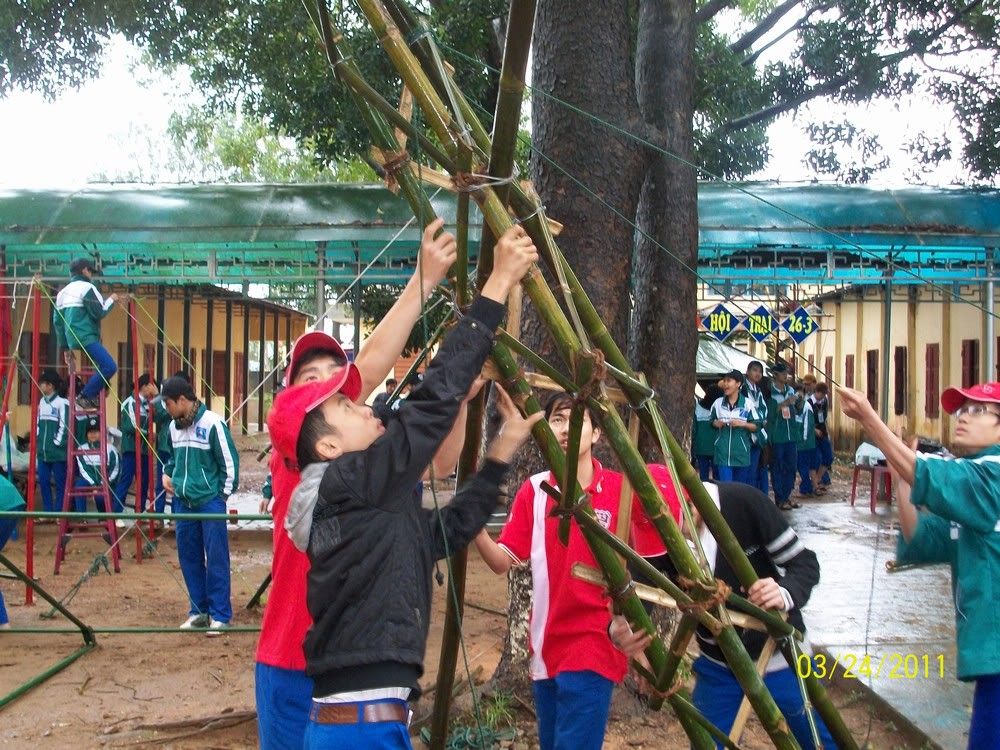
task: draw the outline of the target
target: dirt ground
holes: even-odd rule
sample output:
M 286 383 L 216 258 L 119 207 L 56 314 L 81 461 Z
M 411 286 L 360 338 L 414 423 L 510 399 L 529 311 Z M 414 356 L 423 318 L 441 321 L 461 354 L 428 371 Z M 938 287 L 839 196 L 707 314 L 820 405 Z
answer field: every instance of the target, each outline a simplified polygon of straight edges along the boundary
M 172 632 L 148 634 L 98 634 L 98 648 L 0 711 L 0 746 L 14 748 L 161 747 L 168 748 L 239 748 L 256 746 L 253 688 L 254 632 L 233 632 L 214 640 L 199 634 Z M 83 583 L 68 607 L 91 627 L 176 627 L 186 617 L 186 602 L 172 533 L 161 537 L 154 557 L 138 564 L 132 557 L 136 545 L 129 536 L 120 574 L 99 573 Z M 499 658 L 505 629 L 506 581 L 492 574 L 474 552 L 470 557 L 466 599 L 465 644 L 473 672 L 481 668 L 480 683 L 491 676 Z M 74 652 L 82 641 L 79 635 L 49 635 L 0 632 L 0 696 Z M 259 626 L 261 610 L 247 611 L 244 607 L 269 569 L 270 547 L 268 532 L 242 529 L 231 533 L 232 580 L 235 626 Z M 687 748 L 686 738 L 669 711 L 635 715 L 614 709 L 604 748 L 611 750 L 630 748 Z M 51 575 L 56 527 L 48 525 L 36 528 L 36 572 L 42 584 L 59 599 L 78 581 L 104 546 L 97 539 L 74 540 L 60 576 Z M 833 698 L 860 744 L 868 736 L 873 748 L 907 748 L 892 723 L 870 715 L 866 697 L 833 687 Z M 63 627 L 63 618 L 42 619 L 50 609 L 44 602 L 25 606 L 23 585 L 0 578 L 13 627 Z M 518 695 L 506 701 L 518 735 L 505 745 L 524 750 L 536 747 L 530 695 Z M 446 590 L 435 586 L 433 623 L 426 661 L 425 686 L 434 684 Z M 262 475 L 250 454 L 244 454 L 245 487 L 258 486 Z M 752 723 L 742 746 L 749 748 L 771 747 L 760 728 Z M 10 543 L 4 553 L 20 565 L 24 560 L 23 529 L 21 539 Z M 429 712 L 431 698 L 416 705 L 417 718 Z M 472 723 L 456 709 L 454 723 Z M 466 674 L 460 659 L 459 676 Z

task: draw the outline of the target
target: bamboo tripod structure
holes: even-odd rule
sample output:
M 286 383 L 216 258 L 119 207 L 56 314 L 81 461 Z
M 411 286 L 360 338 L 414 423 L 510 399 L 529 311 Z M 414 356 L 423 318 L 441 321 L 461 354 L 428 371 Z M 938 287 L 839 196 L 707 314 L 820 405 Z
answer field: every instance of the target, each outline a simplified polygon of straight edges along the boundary
M 751 708 L 778 749 L 800 748 L 737 634 L 729 607 L 760 622 L 795 670 L 799 634 L 778 615 L 757 608 L 738 595 L 721 591 L 706 562 L 689 548 L 679 526 L 670 515 L 626 425 L 611 400 L 605 378 L 613 377 L 642 427 L 659 442 L 690 528 L 695 528 L 682 485 L 745 589 L 758 578 L 745 554 L 664 421 L 654 394 L 633 371 L 556 244 L 553 230 L 535 194 L 513 180 L 514 150 L 535 12 L 535 0 L 512 0 L 493 133 L 488 133 L 454 81 L 429 29 L 403 0 L 355 0 L 396 70 L 430 132 L 416 125 L 368 84 L 341 45 L 344 37 L 333 24 L 325 0 L 304 1 L 334 74 L 351 95 L 372 137 L 374 154 L 423 225 L 436 218 L 422 183 L 445 185 L 458 193 L 457 232 L 459 255 L 453 283 L 460 305 L 472 298 L 467 277 L 468 209 L 473 200 L 485 218 L 479 264 L 480 281 L 491 265 L 493 237 L 500 237 L 516 220 L 526 228 L 562 295 L 560 303 L 536 267 L 522 280 L 522 289 L 539 314 L 571 376 L 567 377 L 508 335 L 501 335 L 491 357 L 507 389 L 527 414 L 542 408 L 516 362 L 519 356 L 540 373 L 579 398 L 571 420 L 570 447 L 565 456 L 544 420 L 533 427 L 533 435 L 563 491 L 557 497 L 562 517 L 560 533 L 565 540 L 571 522 L 577 523 L 594 555 L 605 584 L 632 625 L 654 635 L 654 627 L 641 602 L 623 560 L 640 570 L 685 612 L 669 647 L 657 637 L 646 650 L 656 688 L 664 694 L 695 748 L 709 750 L 717 741 L 736 746 L 693 707 L 688 692 L 675 681 L 686 646 L 700 624 L 712 631 Z M 576 451 L 585 403 L 602 428 L 653 524 L 666 545 L 675 568 L 691 585 L 683 589 L 650 565 L 597 521 L 588 498 L 576 482 Z M 465 551 L 453 555 L 448 606 L 431 731 L 431 748 L 444 748 L 459 639 L 465 575 Z M 842 749 L 858 747 L 815 676 L 804 680 L 809 699 Z M 479 451 L 482 396 L 471 406 L 466 444 L 459 470 L 459 480 L 473 471 Z M 411 159 L 414 152 L 437 164 L 446 175 Z

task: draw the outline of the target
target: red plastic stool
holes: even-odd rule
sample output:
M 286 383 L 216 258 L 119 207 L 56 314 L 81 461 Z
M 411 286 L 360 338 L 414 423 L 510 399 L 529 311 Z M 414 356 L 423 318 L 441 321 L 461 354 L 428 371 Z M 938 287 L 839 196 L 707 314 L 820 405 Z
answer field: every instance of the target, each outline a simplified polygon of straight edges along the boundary
M 859 475 L 863 472 L 869 474 L 870 480 L 870 511 L 875 514 L 880 486 L 882 488 L 887 501 L 891 504 L 892 496 L 892 478 L 888 467 L 876 465 L 872 466 L 855 465 L 853 475 L 850 503 L 852 507 L 855 505 L 858 480 Z

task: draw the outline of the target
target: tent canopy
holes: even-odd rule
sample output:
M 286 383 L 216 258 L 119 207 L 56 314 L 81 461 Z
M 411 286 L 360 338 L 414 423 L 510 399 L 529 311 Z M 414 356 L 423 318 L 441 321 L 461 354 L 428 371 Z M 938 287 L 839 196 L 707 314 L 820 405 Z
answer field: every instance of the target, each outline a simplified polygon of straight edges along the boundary
M 421 230 L 405 201 L 380 185 L 330 184 L 176 185 L 165 186 L 93 185 L 77 191 L 0 189 L 0 241 L 11 277 L 26 277 L 38 272 L 48 279 L 65 279 L 70 259 L 85 253 L 99 257 L 109 279 L 123 282 L 224 283 L 313 280 L 320 274 L 330 284 L 348 283 L 392 241 L 364 278 L 366 282 L 404 281 L 412 272 Z M 882 283 L 890 259 L 928 279 L 957 281 L 984 278 L 989 271 L 992 251 L 1000 245 L 1000 191 L 956 188 L 907 188 L 899 190 L 837 185 L 709 182 L 699 184 L 699 275 L 710 283 Z M 456 200 L 449 192 L 428 190 L 436 213 L 453 226 Z M 481 218 L 475 209 L 470 219 L 471 250 L 477 247 Z M 897 274 L 893 283 L 918 283 L 919 279 Z

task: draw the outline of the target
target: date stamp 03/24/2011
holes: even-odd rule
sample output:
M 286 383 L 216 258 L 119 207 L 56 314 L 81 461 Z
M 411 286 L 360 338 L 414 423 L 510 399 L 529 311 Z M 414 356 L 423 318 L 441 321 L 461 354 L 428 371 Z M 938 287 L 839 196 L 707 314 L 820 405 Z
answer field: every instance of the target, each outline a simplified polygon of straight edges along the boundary
M 943 678 L 945 674 L 945 654 L 922 654 L 893 652 L 877 656 L 849 653 L 837 653 L 831 657 L 821 653 L 815 655 L 811 658 L 806 654 L 800 654 L 797 663 L 797 671 L 802 678 L 814 676 L 820 679 L 833 678 L 840 671 L 840 675 L 846 679 L 886 678 L 891 679 L 922 679 Z

